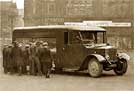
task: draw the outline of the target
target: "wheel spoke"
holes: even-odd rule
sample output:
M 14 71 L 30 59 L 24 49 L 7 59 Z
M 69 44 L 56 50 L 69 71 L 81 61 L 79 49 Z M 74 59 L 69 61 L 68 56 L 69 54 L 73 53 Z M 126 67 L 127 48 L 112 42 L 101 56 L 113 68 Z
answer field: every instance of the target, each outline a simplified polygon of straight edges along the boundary
M 92 77 L 99 77 L 101 75 L 103 68 L 102 69 L 102 64 L 100 64 L 98 60 L 94 59 L 92 59 L 89 63 L 88 67 L 89 73 Z

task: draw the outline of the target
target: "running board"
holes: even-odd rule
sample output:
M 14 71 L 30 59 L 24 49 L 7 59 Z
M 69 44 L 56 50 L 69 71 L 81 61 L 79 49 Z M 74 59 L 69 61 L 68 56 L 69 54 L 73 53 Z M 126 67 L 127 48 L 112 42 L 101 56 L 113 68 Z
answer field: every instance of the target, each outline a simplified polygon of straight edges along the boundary
M 78 68 L 71 68 L 73 69 L 68 68 L 64 68 L 61 70 L 69 72 L 75 72 L 79 71 Z

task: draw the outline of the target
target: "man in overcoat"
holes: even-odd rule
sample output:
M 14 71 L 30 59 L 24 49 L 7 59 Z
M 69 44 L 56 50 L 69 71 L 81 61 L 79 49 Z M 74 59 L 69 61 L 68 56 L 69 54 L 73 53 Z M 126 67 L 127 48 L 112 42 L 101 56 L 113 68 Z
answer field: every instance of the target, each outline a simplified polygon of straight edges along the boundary
M 3 63 L 4 73 L 6 74 L 8 72 L 7 67 L 7 60 L 8 62 L 7 57 L 7 53 L 8 45 L 6 44 L 4 44 L 4 47 L 2 51 L 3 59 Z
M 14 73 L 14 69 L 13 65 L 14 65 L 12 52 L 12 48 L 13 48 L 11 44 L 10 43 L 7 49 L 7 57 L 6 55 L 7 59 L 7 68 L 8 72 L 12 73 L 10 74 Z
M 39 56 L 38 52 L 39 54 L 38 47 L 36 44 L 37 43 L 33 43 L 30 48 L 30 73 L 33 75 L 42 75 L 40 62 L 39 58 L 38 54 Z
M 52 62 L 50 48 L 49 50 L 48 43 L 47 42 L 43 43 L 43 45 L 41 55 L 41 64 L 42 70 L 46 77 L 46 78 L 50 78 L 50 74 L 52 66 Z
M 15 41 L 13 44 L 14 46 L 12 50 L 12 52 L 14 64 L 17 68 L 17 71 L 19 75 L 22 75 L 22 68 L 24 64 L 23 65 L 22 55 L 22 51 L 20 47 L 19 48 L 19 43 Z

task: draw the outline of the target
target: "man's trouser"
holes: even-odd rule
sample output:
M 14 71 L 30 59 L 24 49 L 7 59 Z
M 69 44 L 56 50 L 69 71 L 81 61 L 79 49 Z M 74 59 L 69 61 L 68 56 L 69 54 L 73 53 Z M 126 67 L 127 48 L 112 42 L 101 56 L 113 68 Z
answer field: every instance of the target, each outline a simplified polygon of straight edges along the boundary
M 51 62 L 44 62 L 43 67 L 43 71 L 45 74 L 46 78 L 49 78 L 50 76 L 52 64 Z
M 37 70 L 37 75 L 41 75 L 42 74 L 41 69 L 41 65 L 38 57 L 34 56 L 33 55 L 30 59 L 30 72 L 33 76 L 34 75 L 36 74 L 36 70 Z

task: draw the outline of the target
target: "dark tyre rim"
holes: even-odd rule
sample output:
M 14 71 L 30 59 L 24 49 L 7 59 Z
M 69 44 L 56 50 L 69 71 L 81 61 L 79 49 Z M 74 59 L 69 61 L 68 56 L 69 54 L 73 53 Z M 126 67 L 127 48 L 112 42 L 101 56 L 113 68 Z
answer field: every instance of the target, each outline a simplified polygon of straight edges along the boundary
M 117 62 L 117 66 L 114 70 L 114 72 L 118 75 L 122 75 L 126 73 L 127 69 L 127 61 L 123 59 L 121 60 L 119 60 L 118 64 Z

